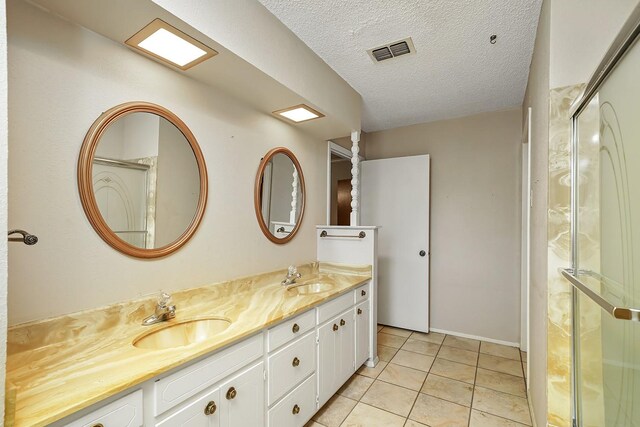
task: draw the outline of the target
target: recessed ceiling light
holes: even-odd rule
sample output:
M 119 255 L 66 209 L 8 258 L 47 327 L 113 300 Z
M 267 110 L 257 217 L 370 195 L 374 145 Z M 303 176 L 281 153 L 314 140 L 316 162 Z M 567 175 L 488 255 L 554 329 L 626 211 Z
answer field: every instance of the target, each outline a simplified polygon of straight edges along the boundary
M 298 123 L 315 119 L 325 116 L 323 114 L 303 104 L 295 106 L 291 107 L 282 110 L 274 111 L 273 113 L 281 116 L 293 122 Z
M 156 19 L 141 30 L 124 43 L 153 57 L 163 61 L 183 70 L 190 68 L 219 53 L 160 19 Z

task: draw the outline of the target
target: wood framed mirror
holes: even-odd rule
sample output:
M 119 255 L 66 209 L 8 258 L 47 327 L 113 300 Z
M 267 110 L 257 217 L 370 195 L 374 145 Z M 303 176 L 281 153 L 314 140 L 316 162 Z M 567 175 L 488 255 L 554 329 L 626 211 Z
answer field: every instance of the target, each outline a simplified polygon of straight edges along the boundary
M 177 116 L 166 108 L 148 102 L 128 102 L 114 107 L 103 113 L 91 126 L 83 142 L 78 161 L 78 186 L 82 205 L 89 221 L 100 237 L 113 248 L 129 256 L 146 259 L 164 257 L 178 250 L 193 236 L 201 221 L 206 207 L 208 192 L 208 179 L 204 158 L 195 137 L 185 123 Z
M 277 244 L 283 244 L 289 242 L 296 234 L 300 227 L 304 213 L 305 203 L 305 183 L 303 173 L 297 158 L 288 148 L 278 147 L 269 151 L 261 160 L 255 180 L 254 197 L 255 212 L 260 227 L 265 236 L 271 241 Z

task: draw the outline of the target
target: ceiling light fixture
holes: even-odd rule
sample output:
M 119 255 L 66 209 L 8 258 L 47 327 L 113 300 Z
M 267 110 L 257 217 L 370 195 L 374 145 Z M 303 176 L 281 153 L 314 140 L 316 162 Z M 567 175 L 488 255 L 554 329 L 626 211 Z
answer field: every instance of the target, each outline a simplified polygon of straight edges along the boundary
M 149 24 L 126 41 L 125 44 L 133 48 L 182 70 L 186 70 L 218 54 L 219 53 L 195 39 L 160 19 L 156 19 Z
M 280 110 L 274 111 L 273 114 L 281 116 L 295 123 L 303 122 L 323 117 L 325 116 L 321 113 L 304 104 L 299 105 Z

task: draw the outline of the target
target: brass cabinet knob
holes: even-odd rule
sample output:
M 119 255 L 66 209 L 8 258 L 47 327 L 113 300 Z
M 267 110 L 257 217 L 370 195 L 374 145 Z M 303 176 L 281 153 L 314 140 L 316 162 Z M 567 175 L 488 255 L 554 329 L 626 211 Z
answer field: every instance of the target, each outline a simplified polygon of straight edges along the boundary
M 361 315 L 363 311 L 361 310 L 363 309 L 358 308 L 357 310 L 357 314 L 360 315 Z
M 340 326 L 345 326 L 346 323 L 344 319 L 341 319 L 340 322 Z
M 205 415 L 212 415 L 216 412 L 217 408 L 216 403 L 213 401 L 209 401 L 204 410 Z
M 366 296 L 366 291 L 364 290 L 361 291 L 361 296 Z
M 296 323 L 295 322 L 292 328 L 292 332 L 295 333 L 299 332 L 300 328 L 298 324 Z
M 292 366 L 294 367 L 298 367 L 300 364 L 300 360 L 296 357 L 295 356 L 292 362 Z
M 230 387 L 226 394 L 226 398 L 227 400 L 231 400 L 235 398 L 237 393 L 236 389 L 234 387 Z
M 337 324 L 334 324 L 332 329 L 334 330 L 332 331 L 337 331 L 339 327 L 338 326 Z
M 295 416 L 296 415 L 300 413 L 300 409 L 299 405 L 295 404 L 292 410 L 292 412 Z
M 93 427 L 103 427 L 105 426 L 101 423 L 98 423 L 92 426 Z

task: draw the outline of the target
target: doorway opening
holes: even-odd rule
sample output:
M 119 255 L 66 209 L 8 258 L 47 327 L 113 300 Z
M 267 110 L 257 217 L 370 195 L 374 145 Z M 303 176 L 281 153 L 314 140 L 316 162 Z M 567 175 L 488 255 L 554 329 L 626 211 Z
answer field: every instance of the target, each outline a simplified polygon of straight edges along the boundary
M 351 201 L 351 167 L 352 169 L 351 158 L 352 155 L 350 150 L 330 141 L 328 142 L 327 171 L 327 212 L 326 225 L 350 226 Z M 363 160 L 362 155 L 359 159 Z

